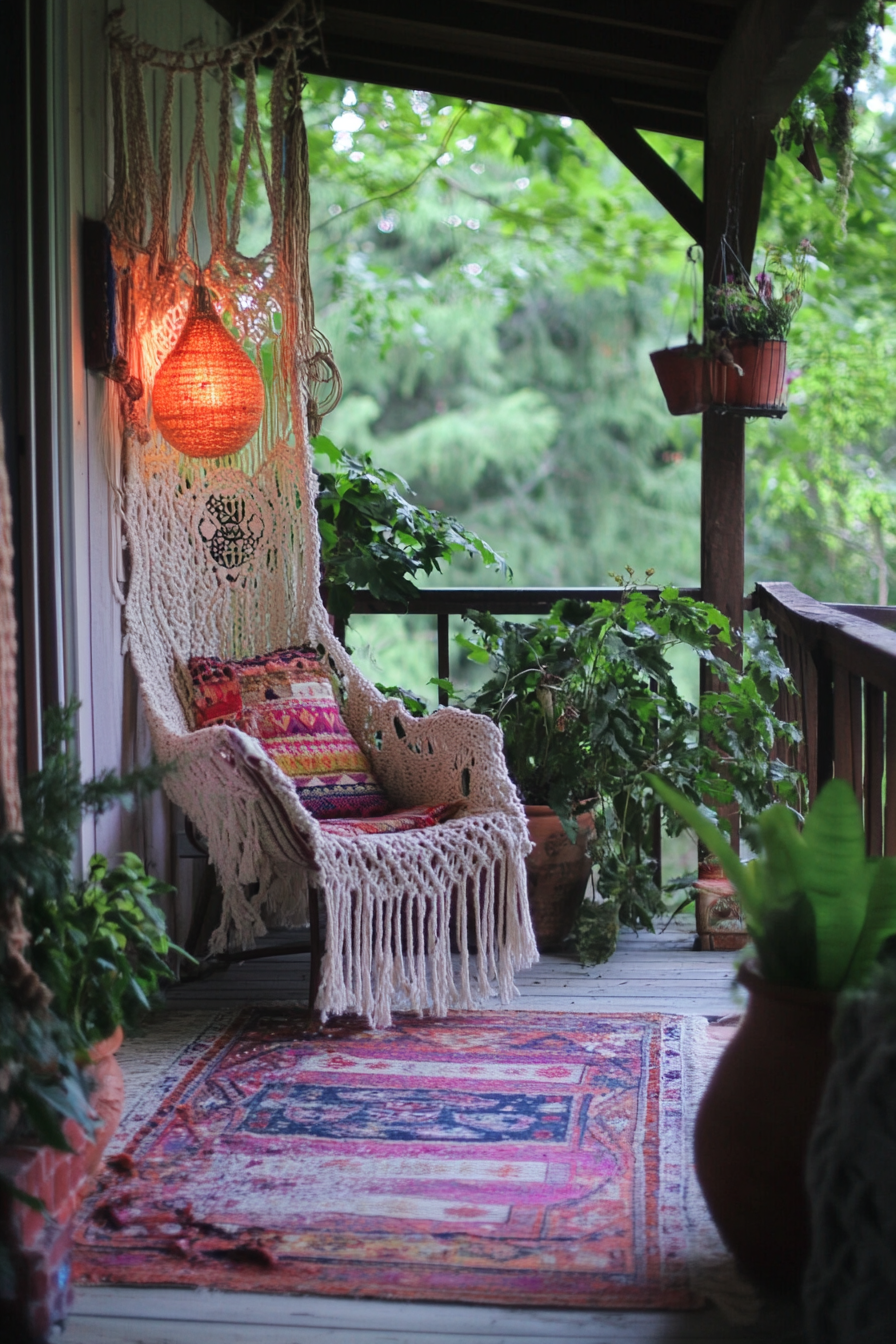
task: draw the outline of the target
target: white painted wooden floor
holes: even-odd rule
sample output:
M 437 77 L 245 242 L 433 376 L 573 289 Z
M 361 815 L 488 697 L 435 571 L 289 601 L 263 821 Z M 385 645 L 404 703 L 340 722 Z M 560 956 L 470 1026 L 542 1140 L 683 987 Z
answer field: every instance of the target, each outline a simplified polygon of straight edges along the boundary
M 502 1308 L 164 1289 L 97 1288 L 80 1288 L 64 1336 L 65 1344 L 314 1344 L 514 1344 L 578 1341 L 599 1344 L 651 1344 L 693 1341 L 700 1344 L 803 1344 L 798 1304 L 790 1301 L 763 1304 L 758 1320 L 749 1325 L 731 1325 L 716 1308 L 695 1312 L 644 1312 L 536 1311 Z M 623 933 L 617 952 L 607 965 L 583 969 L 570 957 L 550 956 L 517 978 L 521 993 L 514 1008 L 531 1011 L 659 1011 L 725 1017 L 741 1009 L 731 990 L 735 954 L 692 952 L 693 927 L 684 916 L 659 936 Z M 308 956 L 300 955 L 246 962 L 172 990 L 158 1028 L 176 1012 L 298 999 L 307 996 Z

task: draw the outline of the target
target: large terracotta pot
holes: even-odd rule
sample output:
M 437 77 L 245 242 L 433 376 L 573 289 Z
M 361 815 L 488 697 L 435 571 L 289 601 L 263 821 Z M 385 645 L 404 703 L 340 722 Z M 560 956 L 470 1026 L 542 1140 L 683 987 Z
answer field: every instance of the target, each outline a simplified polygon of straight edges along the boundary
M 742 376 L 733 368 L 715 360 L 711 367 L 712 402 L 742 408 L 770 409 L 783 407 L 786 369 L 786 340 L 736 340 L 731 342 L 730 350 L 735 362 L 743 371 Z
M 88 1175 L 94 1175 L 98 1169 L 105 1149 L 117 1130 L 121 1118 L 125 1092 L 123 1075 L 115 1054 L 123 1042 L 123 1031 L 120 1025 L 111 1036 L 97 1043 L 90 1048 L 91 1063 L 87 1071 L 93 1076 L 96 1085 L 91 1097 L 91 1102 L 102 1122 L 84 1151 L 84 1163 Z
M 693 344 L 659 350 L 651 353 L 650 357 L 662 389 L 668 409 L 673 416 L 700 413 L 707 409 L 712 400 L 709 379 L 708 363 L 701 346 Z
M 556 813 L 548 806 L 526 805 L 529 833 L 535 847 L 526 859 L 528 898 L 538 951 L 547 951 L 559 947 L 570 933 L 589 880 L 592 864 L 587 852 L 588 844 L 595 827 L 590 812 L 578 816 L 578 836 L 575 844 L 570 842 Z
M 780 1289 L 797 1287 L 808 1262 L 810 1239 L 805 1170 L 808 1142 L 834 1052 L 831 1041 L 835 995 L 767 983 L 750 963 L 737 976 L 751 996 L 742 1025 L 720 1060 L 698 1110 L 695 1132 L 695 1161 L 697 1174 L 711 1213 L 726 1243 L 747 1275 L 763 1286 Z

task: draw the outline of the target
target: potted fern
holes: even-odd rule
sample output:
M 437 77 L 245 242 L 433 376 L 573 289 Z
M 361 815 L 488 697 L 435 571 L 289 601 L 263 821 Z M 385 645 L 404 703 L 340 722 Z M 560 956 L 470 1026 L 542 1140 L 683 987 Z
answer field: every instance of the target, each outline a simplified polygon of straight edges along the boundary
M 763 1284 L 787 1288 L 799 1283 L 809 1252 L 809 1222 L 804 1173 L 808 1141 L 832 1057 L 831 1031 L 837 995 L 864 987 L 888 938 L 896 932 L 896 860 L 867 858 L 861 810 L 848 782 L 831 779 L 819 793 L 800 831 L 795 813 L 779 804 L 762 812 L 750 838 L 761 855 L 745 865 L 702 809 L 655 775 L 651 779 L 658 796 L 681 816 L 713 853 L 736 890 L 757 954 L 742 965 L 737 976 L 750 995 L 744 1022 L 721 1059 L 699 1109 L 695 1135 L 696 1169 L 711 1211 L 726 1242 L 749 1273 Z

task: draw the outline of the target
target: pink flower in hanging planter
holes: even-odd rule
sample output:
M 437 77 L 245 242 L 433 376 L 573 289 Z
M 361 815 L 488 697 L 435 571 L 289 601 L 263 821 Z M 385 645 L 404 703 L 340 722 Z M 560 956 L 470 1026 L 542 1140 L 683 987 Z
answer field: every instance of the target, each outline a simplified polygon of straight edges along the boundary
M 758 294 L 763 301 L 767 301 L 771 299 L 773 290 L 773 284 L 771 276 L 767 272 L 763 271 L 756 275 L 755 281 Z

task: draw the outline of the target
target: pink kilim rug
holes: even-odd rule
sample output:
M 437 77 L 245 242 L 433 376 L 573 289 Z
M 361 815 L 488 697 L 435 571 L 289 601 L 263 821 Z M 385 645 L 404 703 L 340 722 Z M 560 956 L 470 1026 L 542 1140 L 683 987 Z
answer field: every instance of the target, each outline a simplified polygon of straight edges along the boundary
M 691 1287 L 688 1261 L 706 1215 L 693 1188 L 683 1078 L 689 1068 L 687 1034 L 704 1020 L 652 1014 L 592 1015 L 484 1013 L 439 1020 L 404 1017 L 383 1033 L 338 1020 L 321 1027 L 296 1011 L 252 1008 L 194 1040 L 140 1097 L 76 1229 L 76 1277 L 81 1283 L 156 1284 L 515 1305 L 621 1308 L 693 1308 L 703 1300 Z

